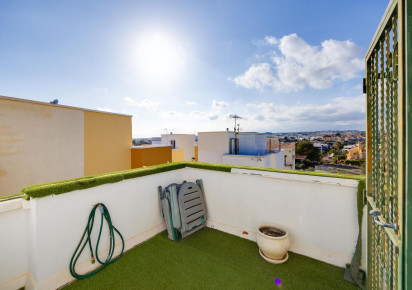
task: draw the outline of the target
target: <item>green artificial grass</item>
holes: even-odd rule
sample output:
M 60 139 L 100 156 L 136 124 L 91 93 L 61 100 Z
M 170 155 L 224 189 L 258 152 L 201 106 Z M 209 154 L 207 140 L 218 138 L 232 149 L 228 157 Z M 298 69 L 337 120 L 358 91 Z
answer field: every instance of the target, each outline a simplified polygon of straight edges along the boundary
M 140 177 L 179 169 L 187 167 L 208 170 L 226 172 L 230 173 L 233 168 L 257 170 L 292 174 L 296 174 L 317 176 L 338 178 L 362 180 L 366 177 L 365 176 L 342 174 L 334 174 L 311 172 L 295 170 L 282 170 L 258 167 L 238 166 L 219 164 L 215 164 L 192 162 L 177 162 L 175 163 L 163 164 L 147 167 L 103 174 L 60 181 L 37 185 L 30 186 L 22 188 L 22 193 L 32 198 L 41 198 L 49 195 L 66 193 L 71 191 L 85 189 L 105 184 L 118 182 L 127 179 Z
M 15 194 L 4 196 L 0 196 L 0 202 L 14 199 L 21 198 L 28 200 L 29 199 L 29 195 L 28 197 L 25 193 L 17 193 L 19 194 Z
M 22 189 L 22 193 L 26 194 L 32 198 L 39 198 L 55 194 L 61 194 L 77 190 L 85 189 L 105 184 L 119 182 L 127 179 L 145 176 L 169 171 L 184 168 L 185 164 L 175 163 L 163 164 L 154 166 L 135 169 L 116 172 L 108 173 L 97 175 L 66 180 L 25 187 Z
M 169 241 L 166 232 L 161 233 L 148 241 L 130 250 L 116 262 L 107 266 L 103 271 L 90 278 L 76 281 L 66 286 L 65 289 L 278 289 L 356 289 L 355 285 L 343 280 L 344 269 L 321 262 L 304 256 L 289 252 L 289 259 L 285 264 L 274 265 L 267 262 L 260 257 L 256 243 L 225 233 L 211 229 L 204 229 L 178 242 Z M 275 284 L 275 278 L 279 278 L 282 284 L 280 288 Z

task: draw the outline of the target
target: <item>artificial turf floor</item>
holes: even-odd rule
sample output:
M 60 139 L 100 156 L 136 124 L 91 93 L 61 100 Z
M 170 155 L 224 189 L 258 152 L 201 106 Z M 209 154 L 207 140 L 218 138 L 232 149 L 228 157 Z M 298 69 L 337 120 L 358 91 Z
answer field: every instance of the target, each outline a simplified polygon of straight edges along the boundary
M 82 280 L 78 280 L 66 286 L 65 289 L 274 289 L 278 288 L 289 289 L 356 289 L 355 285 L 343 280 L 344 269 L 321 262 L 304 256 L 289 252 L 289 258 L 286 263 L 278 265 L 270 264 L 260 257 L 256 243 L 216 230 L 206 228 L 178 242 L 169 241 L 166 231 L 158 235 L 125 253 L 118 261 L 109 265 L 99 273 L 92 277 Z M 277 277 L 281 280 L 281 288 L 274 282 Z

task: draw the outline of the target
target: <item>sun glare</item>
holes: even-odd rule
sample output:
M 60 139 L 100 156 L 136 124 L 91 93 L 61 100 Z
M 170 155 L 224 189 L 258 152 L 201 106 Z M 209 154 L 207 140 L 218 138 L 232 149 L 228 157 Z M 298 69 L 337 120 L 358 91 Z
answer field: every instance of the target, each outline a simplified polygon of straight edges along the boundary
M 148 84 L 160 86 L 173 83 L 179 79 L 186 61 L 186 56 L 185 51 L 173 38 L 159 34 L 151 34 L 139 39 L 137 47 L 137 66 L 139 74 L 139 78 Z

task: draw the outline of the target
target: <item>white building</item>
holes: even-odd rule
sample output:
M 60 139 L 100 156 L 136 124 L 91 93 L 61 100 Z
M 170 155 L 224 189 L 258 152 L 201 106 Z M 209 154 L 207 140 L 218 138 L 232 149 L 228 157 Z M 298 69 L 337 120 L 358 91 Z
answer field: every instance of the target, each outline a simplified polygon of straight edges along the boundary
M 162 137 L 153 137 L 151 138 L 152 144 L 153 145 L 162 145 L 161 138 Z
M 244 132 L 236 134 L 234 132 L 224 131 L 218 132 L 198 132 L 198 158 L 199 162 L 239 165 L 262 167 L 284 169 L 284 150 L 274 150 L 270 154 L 266 148 L 266 135 L 252 132 Z
M 313 143 L 313 146 L 319 150 L 321 152 L 319 153 L 324 153 L 324 152 L 329 150 L 331 146 L 327 144 L 321 143 Z
M 172 150 L 179 149 L 183 149 L 184 151 L 184 161 L 193 161 L 195 157 L 195 148 L 194 150 L 195 142 L 195 135 L 193 134 L 176 134 L 170 133 L 172 134 L 161 134 L 161 143 L 164 145 L 172 145 Z

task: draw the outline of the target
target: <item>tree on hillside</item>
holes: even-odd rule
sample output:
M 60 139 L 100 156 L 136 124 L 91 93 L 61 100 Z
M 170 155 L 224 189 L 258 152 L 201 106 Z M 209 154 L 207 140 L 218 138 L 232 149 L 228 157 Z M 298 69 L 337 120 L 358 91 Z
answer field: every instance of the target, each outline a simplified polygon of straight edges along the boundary
M 312 143 L 308 141 L 301 141 L 303 142 L 298 142 L 296 145 L 296 154 L 299 155 L 307 155 L 307 159 L 319 161 L 320 159 L 320 151 L 315 147 L 314 147 Z

